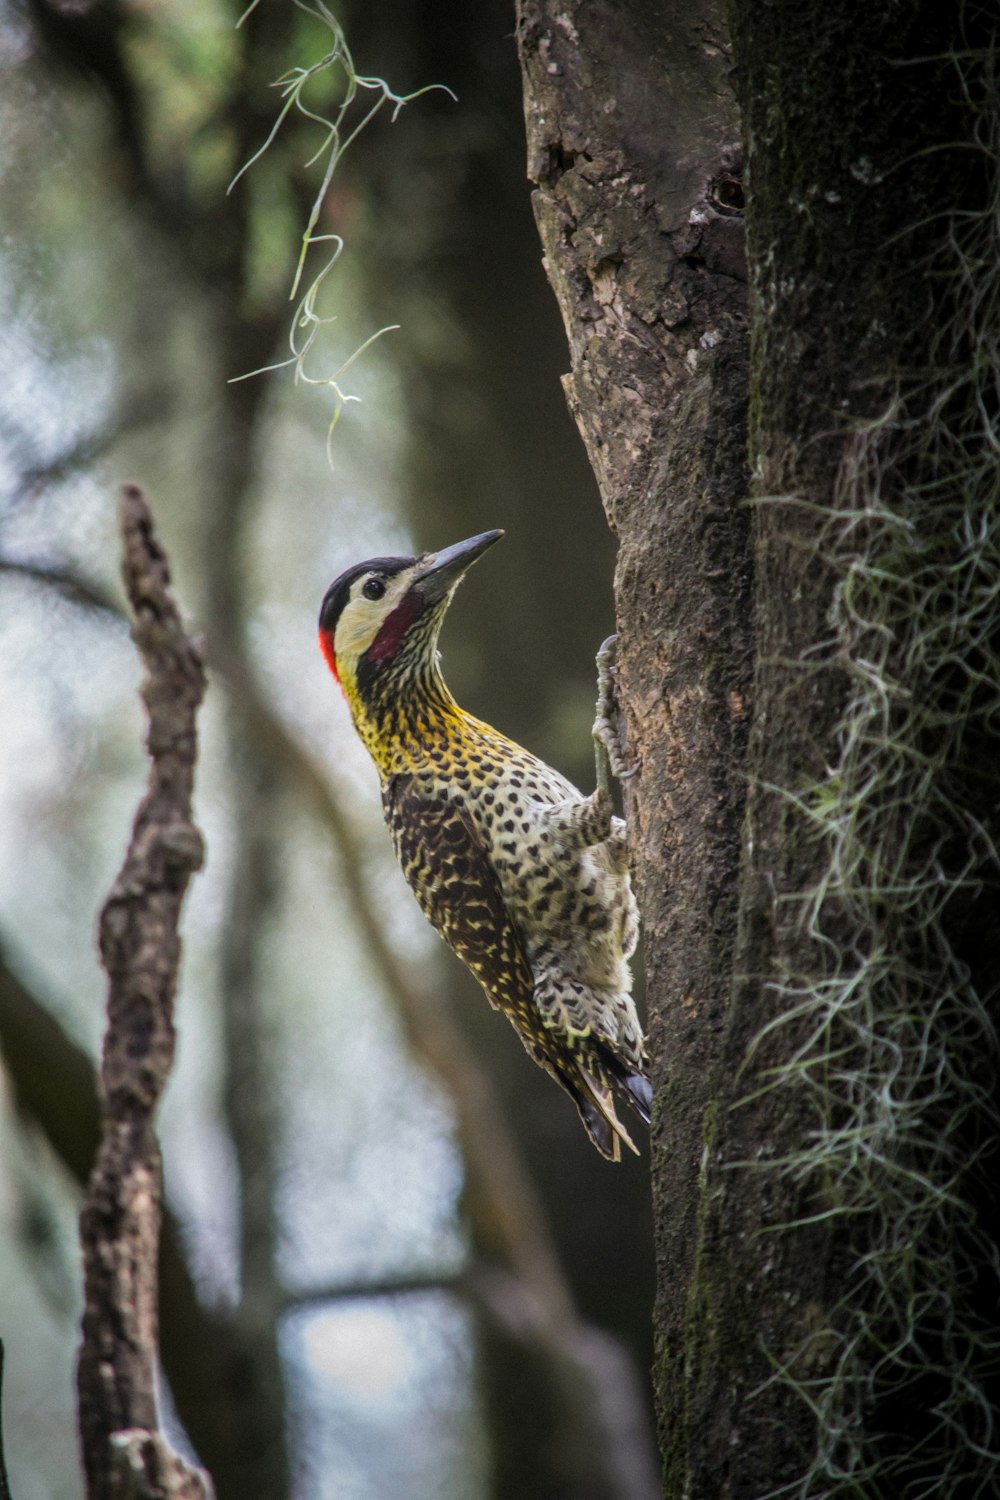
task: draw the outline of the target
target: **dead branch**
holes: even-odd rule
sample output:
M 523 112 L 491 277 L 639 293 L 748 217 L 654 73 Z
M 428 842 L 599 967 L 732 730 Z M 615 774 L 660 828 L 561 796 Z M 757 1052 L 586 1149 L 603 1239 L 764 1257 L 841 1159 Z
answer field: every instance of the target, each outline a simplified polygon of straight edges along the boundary
M 168 1452 L 159 1438 L 155 1389 L 158 1342 L 157 1258 L 162 1192 L 160 1155 L 152 1118 L 172 1065 L 174 1049 L 173 1005 L 180 955 L 178 924 L 184 893 L 204 854 L 201 837 L 191 818 L 191 796 L 196 755 L 195 715 L 206 685 L 200 653 L 186 635 L 170 591 L 167 560 L 154 535 L 149 510 L 139 489 L 129 486 L 122 494 L 125 587 L 135 618 L 133 636 L 148 672 L 141 691 L 149 719 L 150 782 L 138 810 L 125 860 L 102 911 L 99 930 L 101 955 L 109 980 L 107 1018 L 102 1064 L 102 1139 L 80 1220 L 85 1299 L 78 1377 L 81 1439 L 90 1500 L 165 1500 L 169 1497 L 209 1497 L 211 1483 Z
M 125 617 L 120 607 L 99 582 L 87 578 L 72 568 L 59 562 L 36 558 L 18 557 L 0 553 L 0 572 L 20 576 L 53 589 L 69 601 L 97 613 L 109 616 L 117 621 L 123 621 Z
M 634 1365 L 617 1338 L 550 1304 L 536 1286 L 496 1265 L 474 1260 L 461 1269 L 393 1277 L 350 1279 L 286 1293 L 286 1311 L 357 1298 L 390 1298 L 436 1291 L 459 1297 L 485 1323 L 518 1350 L 541 1361 L 557 1394 L 557 1441 L 573 1450 L 568 1466 L 585 1483 L 595 1484 L 594 1494 L 626 1500 L 656 1500 L 660 1487 L 642 1393 Z

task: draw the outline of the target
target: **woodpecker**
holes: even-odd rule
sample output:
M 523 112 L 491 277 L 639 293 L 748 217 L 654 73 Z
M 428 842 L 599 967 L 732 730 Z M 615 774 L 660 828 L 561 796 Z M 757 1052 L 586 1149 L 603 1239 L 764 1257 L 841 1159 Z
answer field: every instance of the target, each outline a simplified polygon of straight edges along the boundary
M 320 647 L 346 698 L 355 727 L 379 770 L 385 819 L 399 863 L 427 918 L 477 978 L 492 1005 L 507 1014 L 530 1056 L 572 1097 L 592 1142 L 607 1159 L 618 1161 L 621 1142 L 637 1150 L 615 1109 L 616 1094 L 649 1124 L 651 1098 L 643 1036 L 633 1001 L 628 961 L 637 941 L 637 913 L 627 871 L 624 822 L 611 814 L 606 751 L 598 748 L 598 789 L 587 798 L 562 775 L 487 724 L 462 710 L 442 679 L 437 643 L 444 615 L 466 570 L 504 534 L 495 529 L 431 554 L 371 558 L 346 570 L 332 583 L 323 600 L 319 622 Z M 609 679 L 606 654 L 601 677 L 606 691 Z

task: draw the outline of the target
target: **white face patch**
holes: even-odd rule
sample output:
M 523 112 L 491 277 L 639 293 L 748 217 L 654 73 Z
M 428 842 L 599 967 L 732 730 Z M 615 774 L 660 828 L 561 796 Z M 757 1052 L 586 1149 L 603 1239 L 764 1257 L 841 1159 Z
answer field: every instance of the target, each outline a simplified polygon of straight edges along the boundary
M 338 673 L 343 681 L 346 676 L 353 678 L 356 674 L 357 663 L 373 643 L 385 621 L 400 603 L 413 579 L 421 569 L 415 566 L 387 579 L 375 572 L 362 573 L 351 585 L 350 596 L 338 619 L 334 636 L 334 649 Z M 370 599 L 365 596 L 364 590 L 367 583 L 374 578 L 385 584 L 385 592 L 380 598 Z

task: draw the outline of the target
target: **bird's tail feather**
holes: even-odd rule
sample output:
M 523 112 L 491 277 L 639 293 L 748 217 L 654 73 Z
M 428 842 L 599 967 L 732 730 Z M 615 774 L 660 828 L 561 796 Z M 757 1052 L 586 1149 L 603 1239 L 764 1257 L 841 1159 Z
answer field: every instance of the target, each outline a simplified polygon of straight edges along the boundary
M 581 1067 L 578 1073 L 588 1092 L 577 1094 L 578 1109 L 586 1129 L 597 1148 L 610 1160 L 616 1161 L 620 1159 L 620 1140 L 638 1155 L 639 1151 L 625 1127 L 617 1116 L 611 1089 L 594 1078 L 592 1073 Z
M 589 1137 L 599 1152 L 607 1159 L 614 1162 L 619 1161 L 621 1156 L 618 1136 L 611 1128 L 606 1118 L 589 1099 L 577 1094 L 575 1100 L 581 1120 Z
M 645 1125 L 649 1126 L 651 1122 L 652 1102 L 652 1087 L 649 1079 L 642 1073 L 632 1072 L 620 1079 L 616 1080 L 629 1102 Z
M 652 1085 L 647 1075 L 643 1072 L 628 1066 L 609 1047 L 601 1048 L 603 1062 L 607 1070 L 607 1074 L 613 1086 L 636 1112 L 645 1125 L 649 1126 L 651 1121 L 652 1103 Z

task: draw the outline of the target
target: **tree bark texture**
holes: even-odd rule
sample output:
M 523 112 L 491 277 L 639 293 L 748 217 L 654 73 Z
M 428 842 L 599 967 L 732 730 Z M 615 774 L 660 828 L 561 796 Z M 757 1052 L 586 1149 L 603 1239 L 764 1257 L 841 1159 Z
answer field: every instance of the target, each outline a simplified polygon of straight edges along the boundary
M 738 124 L 721 6 L 549 5 L 523 0 L 518 28 L 525 88 L 529 170 L 546 262 L 568 333 L 572 368 L 564 383 L 620 547 L 616 577 L 620 691 L 628 759 L 638 768 L 626 787 L 632 861 L 643 916 L 651 1047 L 657 1099 L 653 1136 L 658 1288 L 656 1370 L 664 1448 L 680 1440 L 687 1423 L 686 1340 L 697 1274 L 705 1144 L 714 1118 L 712 1084 L 724 1032 L 736 927 L 736 890 L 750 700 L 750 581 L 745 442 L 747 315 Z
M 128 853 L 100 916 L 100 948 L 109 983 L 107 1024 L 102 1061 L 102 1139 L 80 1220 L 85 1283 L 78 1383 L 83 1454 L 90 1500 L 123 1500 L 127 1497 L 207 1497 L 210 1483 L 169 1453 L 158 1433 L 155 1387 L 158 1350 L 157 1253 L 161 1212 L 161 1164 L 152 1118 L 174 1058 L 173 1006 L 180 956 L 178 921 L 187 884 L 202 862 L 202 839 L 191 818 L 191 795 L 196 755 L 195 715 L 204 691 L 204 672 L 198 650 L 186 636 L 170 592 L 166 560 L 154 536 L 148 508 L 139 490 L 129 486 L 123 493 L 124 583 L 135 617 L 134 637 L 148 672 L 142 691 L 149 718 L 150 782 L 137 813 Z

